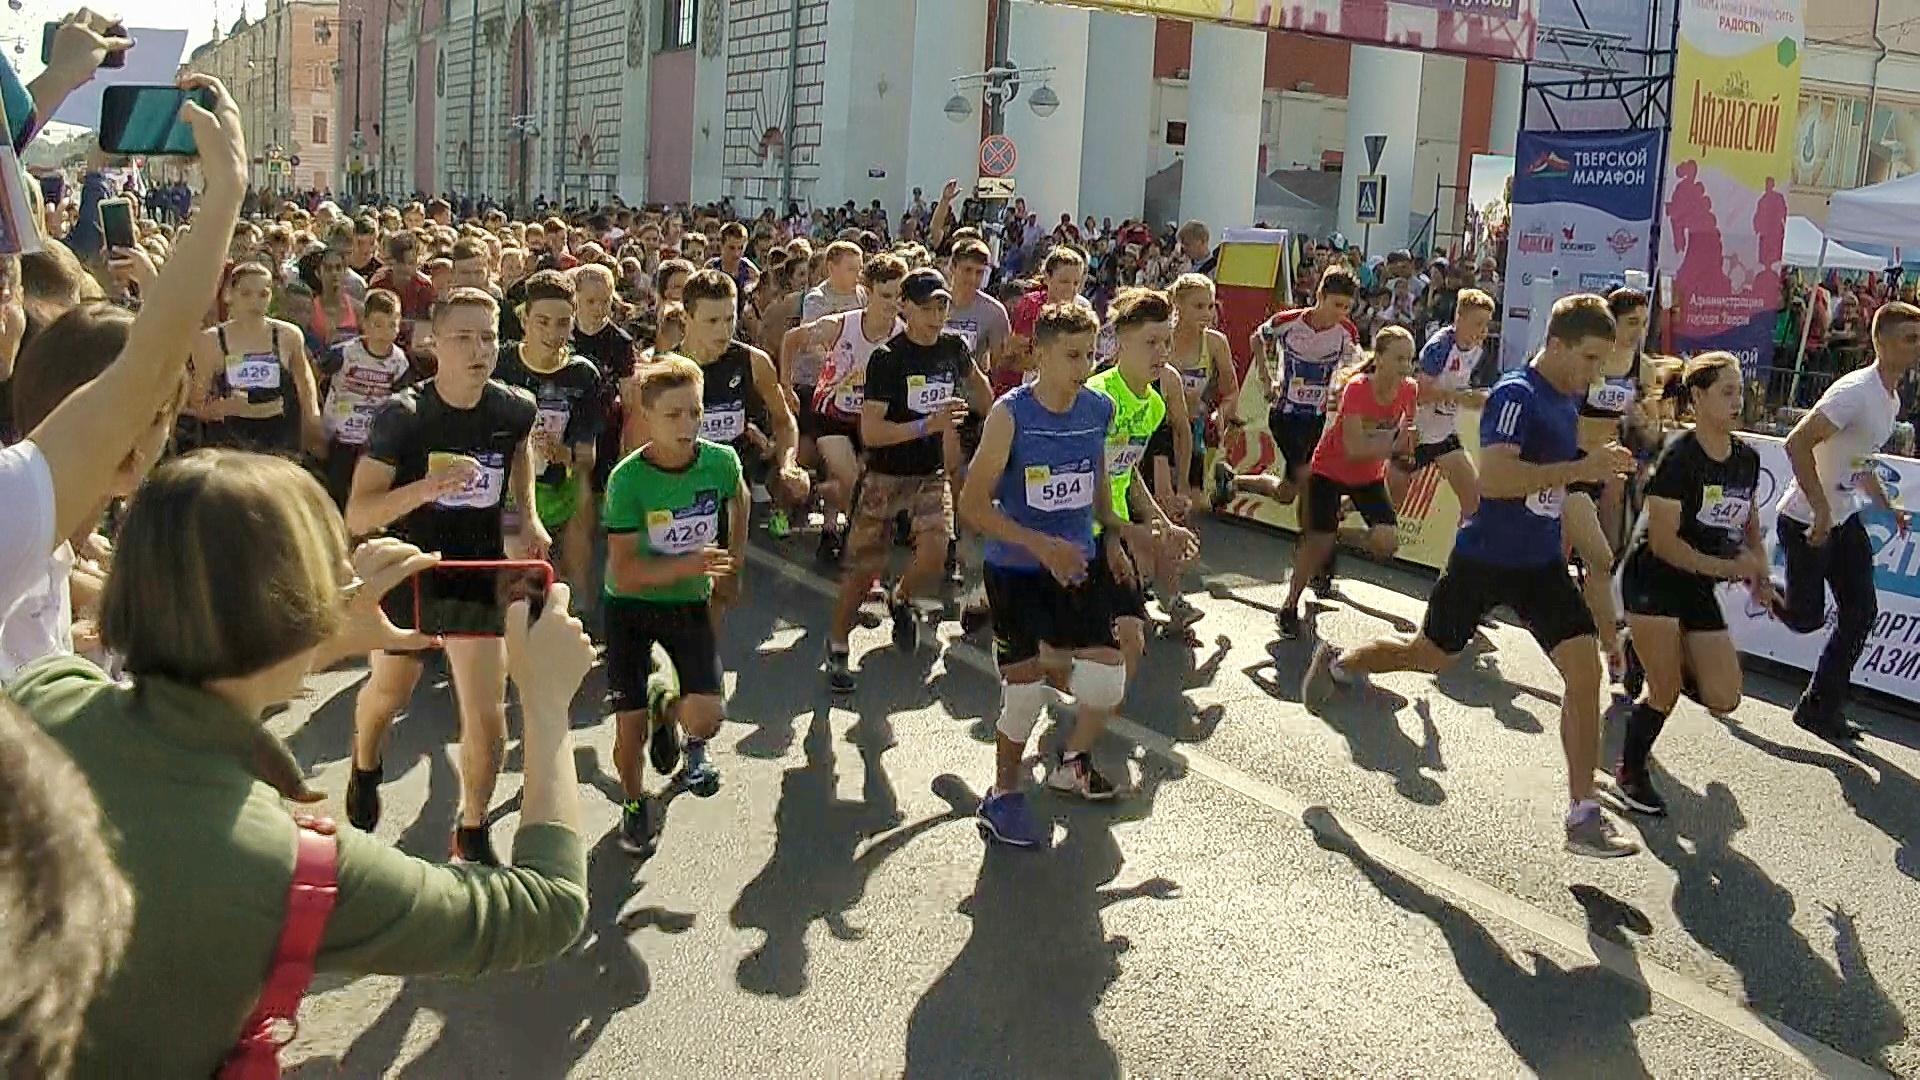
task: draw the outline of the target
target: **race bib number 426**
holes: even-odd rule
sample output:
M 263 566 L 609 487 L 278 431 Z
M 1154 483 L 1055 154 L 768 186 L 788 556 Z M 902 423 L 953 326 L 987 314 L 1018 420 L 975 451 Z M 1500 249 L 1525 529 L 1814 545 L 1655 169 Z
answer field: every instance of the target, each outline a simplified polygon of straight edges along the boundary
M 1082 471 L 1040 465 L 1027 467 L 1024 474 L 1027 502 L 1031 508 L 1046 512 L 1056 512 L 1087 508 L 1093 504 L 1095 473 L 1090 469 Z
M 275 354 L 250 354 L 244 357 L 230 360 L 226 366 L 226 376 L 229 387 L 237 391 L 278 389 L 281 382 L 281 366 Z

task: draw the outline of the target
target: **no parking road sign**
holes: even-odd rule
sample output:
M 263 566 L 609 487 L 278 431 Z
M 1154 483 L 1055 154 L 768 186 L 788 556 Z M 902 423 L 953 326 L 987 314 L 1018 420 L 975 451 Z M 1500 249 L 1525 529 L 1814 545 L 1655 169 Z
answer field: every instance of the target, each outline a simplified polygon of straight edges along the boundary
M 1386 177 L 1381 174 L 1368 174 L 1357 177 L 1356 222 L 1363 225 L 1384 225 L 1386 198 Z
M 1017 149 L 1013 139 L 1005 134 L 994 134 L 981 141 L 979 152 L 979 166 L 981 176 L 995 178 L 1008 176 L 1013 172 L 1017 163 Z

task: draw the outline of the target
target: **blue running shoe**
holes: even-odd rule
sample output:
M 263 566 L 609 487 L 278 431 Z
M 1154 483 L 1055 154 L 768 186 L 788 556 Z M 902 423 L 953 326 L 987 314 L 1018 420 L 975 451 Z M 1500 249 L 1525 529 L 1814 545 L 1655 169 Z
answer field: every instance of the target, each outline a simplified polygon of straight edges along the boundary
M 688 791 L 698 797 L 705 798 L 713 796 L 719 790 L 720 776 L 716 767 L 706 758 L 706 741 L 688 739 L 685 748 L 686 767 L 682 775 L 682 783 Z
M 1044 831 L 1042 825 L 1030 813 L 1024 793 L 1018 791 L 1003 793 L 990 792 L 982 801 L 977 816 L 978 827 L 983 837 L 1014 847 L 1031 848 L 1045 846 L 1051 838 L 1050 828 Z

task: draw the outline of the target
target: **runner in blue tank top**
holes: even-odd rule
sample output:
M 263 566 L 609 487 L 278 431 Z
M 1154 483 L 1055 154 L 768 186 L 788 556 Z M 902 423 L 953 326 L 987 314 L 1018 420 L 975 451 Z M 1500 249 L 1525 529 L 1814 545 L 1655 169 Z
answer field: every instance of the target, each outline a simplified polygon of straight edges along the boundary
M 1594 796 L 1594 773 L 1599 756 L 1601 667 L 1594 619 L 1565 566 L 1561 514 L 1569 484 L 1600 481 L 1633 469 L 1633 454 L 1617 442 L 1581 456 L 1577 435 L 1579 399 L 1612 349 L 1614 321 L 1603 298 L 1582 293 L 1559 300 L 1552 309 L 1544 348 L 1527 368 L 1504 377 L 1491 392 L 1482 412 L 1480 438 L 1481 502 L 1461 527 L 1447 566 L 1430 593 L 1424 624 L 1414 639 L 1384 638 L 1345 652 L 1323 643 L 1315 652 L 1302 687 L 1302 698 L 1311 710 L 1324 706 L 1336 688 L 1371 674 L 1412 670 L 1437 672 L 1467 647 L 1480 620 L 1496 606 L 1508 606 L 1549 655 L 1563 677 L 1562 742 L 1568 768 L 1570 806 L 1564 822 L 1566 851 L 1601 858 L 1629 855 L 1639 850 L 1601 810 Z
M 1115 633 L 1116 576 L 1131 581 L 1131 568 L 1096 566 L 1095 522 L 1128 540 L 1150 543 L 1152 534 L 1114 514 L 1105 456 L 1113 401 L 1085 387 L 1094 357 L 1097 324 L 1090 312 L 1064 303 L 1044 308 L 1034 328 L 1038 380 L 1002 396 L 988 417 L 962 493 L 961 515 L 988 538 L 984 557 L 986 592 L 994 626 L 996 658 L 1003 681 L 1002 712 L 997 723 L 995 783 L 980 804 L 980 828 L 984 836 L 1019 847 L 1045 846 L 1051 836 L 1027 809 L 1022 777 L 1026 743 L 1055 692 L 1045 680 L 1041 652 L 1044 645 L 1073 658 L 1068 687 L 1080 710 L 1054 786 L 1097 801 L 1114 798 L 1116 786 L 1094 769 L 1088 754 L 1124 695 L 1127 677 Z

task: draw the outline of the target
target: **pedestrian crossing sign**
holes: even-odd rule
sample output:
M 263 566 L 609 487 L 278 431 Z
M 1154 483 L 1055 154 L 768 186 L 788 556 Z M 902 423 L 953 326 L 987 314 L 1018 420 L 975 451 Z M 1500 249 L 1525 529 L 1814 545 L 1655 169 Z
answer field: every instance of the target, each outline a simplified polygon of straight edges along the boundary
M 1385 220 L 1386 178 L 1383 174 L 1368 174 L 1357 177 L 1356 222 L 1362 225 L 1383 225 Z

